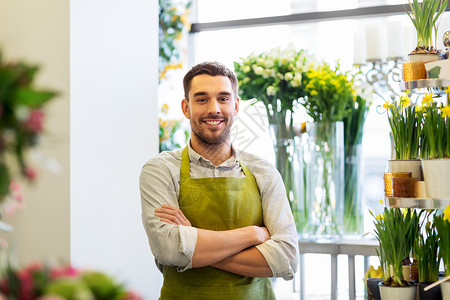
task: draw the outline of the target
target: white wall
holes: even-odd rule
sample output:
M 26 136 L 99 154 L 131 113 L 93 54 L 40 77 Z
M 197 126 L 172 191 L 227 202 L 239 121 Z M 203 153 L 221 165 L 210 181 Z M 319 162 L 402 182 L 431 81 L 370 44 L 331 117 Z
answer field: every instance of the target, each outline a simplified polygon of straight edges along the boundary
M 157 153 L 158 138 L 157 133 L 157 36 L 158 16 L 157 1 L 139 0 L 77 0 L 70 3 L 70 28 L 71 44 L 70 48 L 71 116 L 71 212 L 71 257 L 73 265 L 90 267 L 104 270 L 127 282 L 147 299 L 157 299 L 162 279 L 154 264 L 140 218 L 140 202 L 138 179 L 141 167 L 146 160 Z
M 22 60 L 41 67 L 36 77 L 35 85 L 39 88 L 48 88 L 59 92 L 59 96 L 50 102 L 45 111 L 45 130 L 39 147 L 45 159 L 30 158 L 29 162 L 38 169 L 38 177 L 34 185 L 23 185 L 23 191 L 27 208 L 18 211 L 12 217 L 5 216 L 5 221 L 13 225 L 15 231 L 13 237 L 15 252 L 21 265 L 39 260 L 56 259 L 67 263 L 70 259 L 69 208 L 69 180 L 70 176 L 69 155 L 69 0 L 42 0 L 38 1 L 20 0 L 13 1 L 0 1 L 0 48 L 4 53 L 4 60 Z M 56 163 L 56 170 L 50 167 Z

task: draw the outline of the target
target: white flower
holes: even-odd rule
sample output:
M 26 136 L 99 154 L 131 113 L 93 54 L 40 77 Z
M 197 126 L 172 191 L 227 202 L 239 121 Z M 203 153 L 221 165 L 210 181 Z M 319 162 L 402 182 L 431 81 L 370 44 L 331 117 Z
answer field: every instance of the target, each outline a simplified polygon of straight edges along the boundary
M 276 88 L 272 86 L 269 86 L 266 90 L 267 95 L 272 96 L 274 96 L 276 93 Z
M 285 79 L 284 78 L 283 74 L 279 73 L 277 73 L 276 76 L 281 80 Z
M 294 77 L 292 73 L 286 73 L 284 77 L 286 81 L 291 81 Z
M 245 73 L 251 72 L 249 71 L 251 70 L 250 66 L 246 65 L 244 67 L 243 65 L 242 71 Z
M 262 67 L 255 65 L 252 66 L 254 72 L 256 73 L 254 74 L 261 75 L 264 73 L 264 69 Z

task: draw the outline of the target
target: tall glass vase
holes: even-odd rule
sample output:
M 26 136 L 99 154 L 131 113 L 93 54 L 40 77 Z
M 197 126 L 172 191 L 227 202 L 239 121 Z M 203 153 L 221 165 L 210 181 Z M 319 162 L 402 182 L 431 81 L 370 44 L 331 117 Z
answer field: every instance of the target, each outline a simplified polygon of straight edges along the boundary
M 362 156 L 362 144 L 357 144 L 355 145 L 349 145 L 345 147 L 345 180 L 344 203 L 344 226 L 343 233 L 347 236 L 362 236 L 364 233 L 364 228 L 363 219 L 364 215 L 363 208 L 363 179 Z
M 344 206 L 344 149 L 343 126 L 343 122 L 319 122 L 308 124 L 307 128 L 308 140 L 304 155 L 306 170 L 306 209 L 307 213 L 306 218 L 307 228 L 302 236 L 306 238 L 312 237 L 316 238 L 318 237 L 329 238 L 341 235 L 343 228 Z
M 303 168 L 302 149 L 300 145 L 300 138 L 293 127 L 286 123 L 280 122 L 280 124 L 270 124 L 269 127 L 273 143 L 275 154 L 275 166 L 280 173 L 286 189 L 287 196 L 294 218 L 298 232 L 301 233 L 305 227 L 305 218 L 304 191 Z

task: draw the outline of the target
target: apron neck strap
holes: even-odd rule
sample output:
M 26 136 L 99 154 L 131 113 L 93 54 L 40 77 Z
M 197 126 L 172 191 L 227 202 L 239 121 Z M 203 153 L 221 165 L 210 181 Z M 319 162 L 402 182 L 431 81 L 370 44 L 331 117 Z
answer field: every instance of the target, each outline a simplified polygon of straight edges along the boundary
M 180 180 L 188 179 L 190 176 L 190 161 L 189 157 L 188 146 L 187 146 L 183 149 L 182 153 L 181 166 L 180 174 L 181 176 Z M 239 163 L 245 176 L 248 177 L 252 175 L 251 173 L 245 164 L 239 160 Z

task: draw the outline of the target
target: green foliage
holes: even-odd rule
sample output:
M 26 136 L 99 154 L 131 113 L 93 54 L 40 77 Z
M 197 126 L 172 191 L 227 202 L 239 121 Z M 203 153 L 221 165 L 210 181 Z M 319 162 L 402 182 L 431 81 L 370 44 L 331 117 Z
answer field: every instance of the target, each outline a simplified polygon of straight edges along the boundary
M 439 280 L 439 263 L 440 261 L 438 257 L 438 234 L 435 228 L 434 223 L 427 223 L 426 225 L 424 234 L 419 234 L 415 242 L 414 247 L 414 256 L 418 264 L 419 282 L 433 282 Z
M 86 272 L 82 274 L 82 280 L 94 296 L 96 300 L 114 300 L 119 299 L 125 295 L 125 290 L 123 286 L 115 282 L 115 280 L 107 275 L 103 273 L 97 272 Z
M 371 213 L 375 218 L 375 228 L 374 233 L 380 244 L 380 250 L 377 251 L 383 271 L 385 282 L 387 284 L 389 279 L 392 286 L 405 286 L 408 284 L 404 281 L 403 274 L 403 260 L 409 256 L 413 248 L 414 242 L 419 232 L 419 222 L 422 211 L 418 214 L 410 209 L 406 209 L 404 214 L 400 208 L 389 208 L 385 207 L 383 215 L 375 216 Z M 393 274 L 389 275 L 389 266 L 392 265 Z
M 42 110 L 49 101 L 57 95 L 54 91 L 38 90 L 33 86 L 33 82 L 37 73 L 39 68 L 22 62 L 8 62 L 4 60 L 0 51 L 0 201 L 10 193 L 9 186 L 10 180 L 16 176 L 10 171 L 13 167 L 10 160 L 4 159 L 7 153 L 11 154 L 15 157 L 18 168 L 22 175 L 27 175 L 26 171 L 29 166 L 25 160 L 25 153 L 28 149 L 37 145 L 40 134 L 42 130 L 43 112 Z
M 450 157 L 450 117 L 444 114 L 443 112 L 445 108 L 449 109 L 449 106 L 444 107 L 442 103 L 433 102 L 423 107 L 424 108 L 423 112 L 424 116 L 423 121 L 423 142 L 422 144 L 423 158 L 443 158 Z
M 434 221 L 438 236 L 437 242 L 439 247 L 439 258 L 441 258 L 444 266 L 444 275 L 446 276 L 450 275 L 450 206 L 447 206 L 446 210 L 443 213 L 443 215 L 439 215 L 434 218 Z
M 433 36 L 434 38 L 434 47 L 436 50 L 437 34 L 440 20 L 438 20 L 447 7 L 448 0 L 423 0 L 421 3 L 417 0 L 409 1 L 411 12 L 407 11 L 407 13 L 413 24 L 416 30 L 417 36 L 417 45 L 419 49 L 426 50 L 430 50 L 433 45 Z
M 160 73 L 159 79 L 165 79 L 166 73 L 169 69 L 181 68 L 182 49 L 178 43 L 182 36 L 184 30 L 190 27 L 188 20 L 189 9 L 191 5 L 191 0 L 186 1 L 186 3 L 169 0 L 159 0 L 159 75 Z
M 341 72 L 339 63 L 334 70 L 327 64 L 323 63 L 314 68 L 310 68 L 305 74 L 304 79 L 307 96 L 300 101 L 307 111 L 309 116 L 313 118 L 314 122 L 334 122 L 344 120 L 350 113 L 355 100 L 355 91 L 353 85 L 353 79 L 349 78 L 348 74 Z
M 390 104 L 385 105 L 388 115 L 388 119 L 393 137 L 394 142 L 395 158 L 398 159 L 417 159 L 421 157 L 420 146 L 420 141 L 422 134 L 422 126 L 423 114 L 420 110 L 416 111 L 416 107 L 411 105 L 409 96 L 404 96 Z

